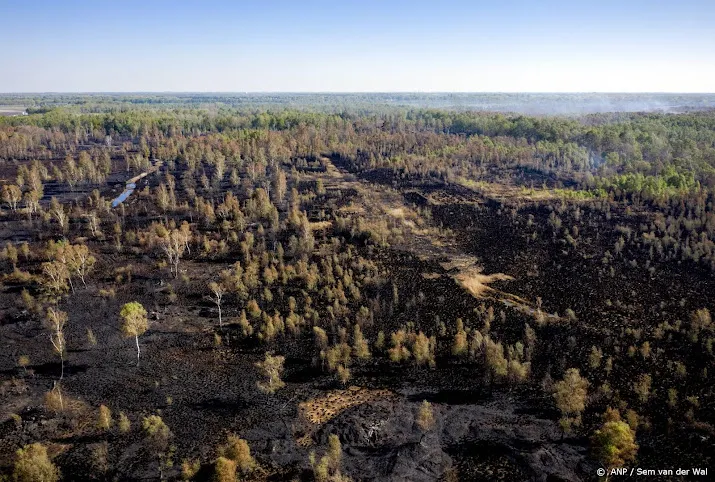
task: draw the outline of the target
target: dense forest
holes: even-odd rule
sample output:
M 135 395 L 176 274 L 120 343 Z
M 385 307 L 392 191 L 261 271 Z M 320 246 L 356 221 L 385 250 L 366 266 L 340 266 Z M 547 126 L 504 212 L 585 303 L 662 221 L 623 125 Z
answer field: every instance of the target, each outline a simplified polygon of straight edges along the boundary
M 0 103 L 24 106 L 27 115 L 0 116 L 0 308 L 0 480 L 437 480 L 597 480 L 597 467 L 708 467 L 715 442 L 713 376 L 715 240 L 715 114 L 713 96 L 629 96 L 564 98 L 545 95 L 528 98 L 437 94 L 428 102 L 410 94 L 249 96 L 193 95 L 63 95 L 2 97 Z

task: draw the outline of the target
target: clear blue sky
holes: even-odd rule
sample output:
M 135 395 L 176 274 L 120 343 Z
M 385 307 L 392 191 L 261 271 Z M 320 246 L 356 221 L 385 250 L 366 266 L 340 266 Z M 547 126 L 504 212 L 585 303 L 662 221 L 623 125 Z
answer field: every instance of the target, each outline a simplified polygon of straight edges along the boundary
M 0 0 L 0 24 L 5 42 L 0 60 L 0 92 L 173 91 L 253 92 L 264 91 L 366 91 L 697 92 L 715 92 L 715 0 L 560 0 L 530 1 L 500 0 L 429 1 L 351 0 L 315 1 L 186 1 L 144 0 L 140 1 Z

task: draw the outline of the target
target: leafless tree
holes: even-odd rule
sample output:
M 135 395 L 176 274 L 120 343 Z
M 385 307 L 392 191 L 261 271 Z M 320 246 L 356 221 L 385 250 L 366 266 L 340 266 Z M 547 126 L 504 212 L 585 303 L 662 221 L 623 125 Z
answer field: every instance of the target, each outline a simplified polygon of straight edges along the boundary
M 217 305 L 219 318 L 219 326 L 222 327 L 222 310 L 221 306 L 222 302 L 222 299 L 226 292 L 224 285 L 220 282 L 213 282 L 213 281 L 209 283 L 209 289 L 211 290 L 212 294 L 211 300 Z
M 160 240 L 160 244 L 162 249 L 167 256 L 171 271 L 174 276 L 178 278 L 178 267 L 180 260 L 188 246 L 188 234 L 183 230 L 177 229 L 173 229 L 168 235 Z
M 55 352 L 59 355 L 61 362 L 61 373 L 60 380 L 63 380 L 64 370 L 64 355 L 66 350 L 66 346 L 64 332 L 64 327 L 68 319 L 67 313 L 51 307 L 47 311 L 45 322 L 45 326 L 50 332 L 49 336 Z

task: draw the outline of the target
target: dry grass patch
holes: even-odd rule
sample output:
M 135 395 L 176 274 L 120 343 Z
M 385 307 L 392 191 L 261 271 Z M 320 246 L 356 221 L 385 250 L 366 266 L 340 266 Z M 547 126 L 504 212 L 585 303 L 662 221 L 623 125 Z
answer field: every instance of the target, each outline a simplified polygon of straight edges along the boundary
M 308 421 L 317 425 L 322 424 L 332 419 L 343 411 L 354 406 L 384 398 L 395 396 L 391 391 L 384 389 L 371 390 L 363 387 L 352 386 L 343 390 L 334 390 L 322 397 L 309 400 L 299 404 L 299 410 L 302 416 Z
M 310 429 L 328 422 L 347 409 L 366 403 L 395 396 L 394 392 L 384 389 L 370 389 L 362 387 L 352 386 L 346 389 L 334 390 L 321 397 L 308 400 L 299 404 L 299 418 L 311 425 Z M 312 444 L 311 434 L 312 430 L 308 430 L 308 433 L 298 439 L 297 443 L 302 446 L 306 447 Z
M 311 230 L 314 231 L 327 230 L 327 229 L 332 227 L 333 223 L 332 221 L 322 221 L 318 222 L 310 222 L 309 225 Z
M 464 288 L 474 296 L 477 298 L 484 298 L 488 294 L 494 293 L 497 291 L 487 285 L 496 281 L 506 281 L 513 280 L 513 277 L 502 273 L 498 273 L 487 275 L 477 272 L 462 272 L 454 276 L 454 277 L 458 284 Z
M 392 208 L 387 210 L 387 213 L 392 216 L 398 218 L 404 218 L 405 216 L 405 212 L 404 208 L 400 207 L 396 208 Z
M 364 206 L 356 204 L 351 202 L 351 203 L 345 206 L 338 208 L 337 211 L 340 215 L 341 214 L 365 215 L 366 211 Z
M 372 390 L 368 388 L 352 386 L 343 390 L 334 390 L 323 396 L 302 402 L 298 404 L 298 418 L 309 427 L 305 434 L 297 439 L 296 443 L 302 447 L 308 447 L 313 443 L 312 434 L 315 428 L 331 420 L 347 409 L 366 403 L 396 396 L 389 390 Z

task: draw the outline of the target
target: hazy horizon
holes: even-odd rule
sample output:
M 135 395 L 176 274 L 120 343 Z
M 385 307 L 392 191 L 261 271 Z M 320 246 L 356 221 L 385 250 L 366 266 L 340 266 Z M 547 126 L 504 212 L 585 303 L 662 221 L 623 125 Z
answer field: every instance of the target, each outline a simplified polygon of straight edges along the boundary
M 270 2 L 214 0 L 205 2 L 131 1 L 120 4 L 83 1 L 53 2 L 42 0 L 31 2 L 3 1 L 0 6 L 6 36 L 14 42 L 4 55 L 0 92 L 16 93 L 444 93 L 715 93 L 715 3 L 702 0 L 686 0 L 678 3 L 638 0 L 630 2 L 605 1 L 592 4 L 555 0 L 538 3 L 519 0 L 500 2 L 449 0 L 438 3 L 420 1 Z
M 189 104 L 196 107 L 220 106 L 239 108 L 284 108 L 313 109 L 333 111 L 357 107 L 370 110 L 385 108 L 410 109 L 445 109 L 459 111 L 484 111 L 536 115 L 576 115 L 612 112 L 662 112 L 673 113 L 715 109 L 715 94 L 701 93 L 473 93 L 447 92 L 422 93 L 406 92 L 355 92 L 349 93 L 327 92 L 318 93 L 304 92 L 223 93 L 217 92 L 97 92 L 93 93 L 26 93 L 0 94 L 0 107 L 7 106 L 6 112 L 18 112 L 25 108 L 11 106 L 24 106 L 28 108 L 69 105 L 75 105 L 81 110 L 90 105 L 120 103 L 169 107 Z

